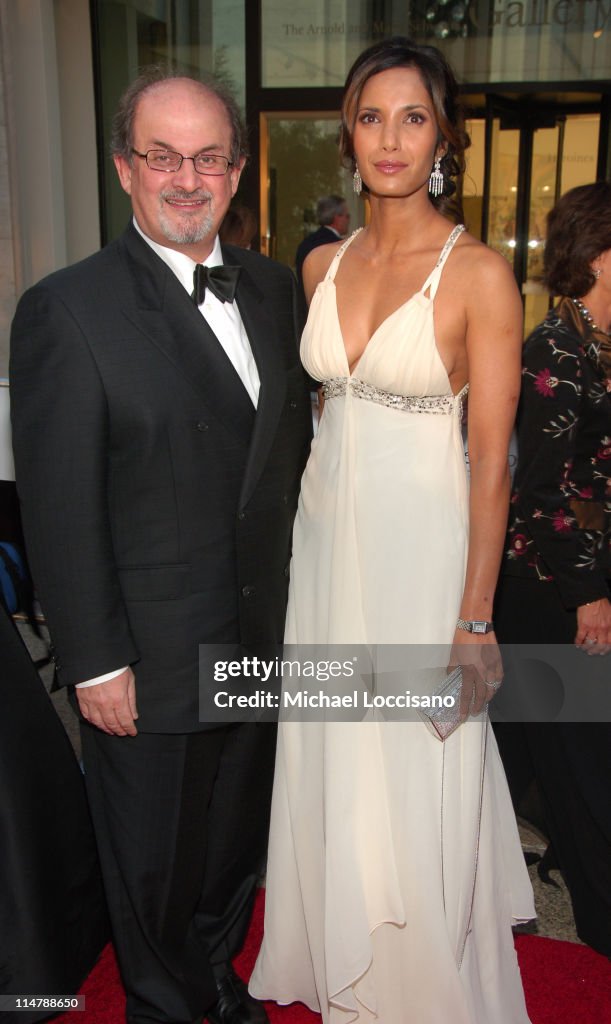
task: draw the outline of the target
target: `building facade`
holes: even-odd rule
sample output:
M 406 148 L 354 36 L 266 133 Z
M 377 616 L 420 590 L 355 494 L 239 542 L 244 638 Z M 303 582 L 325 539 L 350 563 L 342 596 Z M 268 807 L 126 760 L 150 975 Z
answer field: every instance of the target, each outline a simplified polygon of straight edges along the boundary
M 527 325 L 539 319 L 548 302 L 540 283 L 546 214 L 562 191 L 610 174 L 611 68 L 611 0 L 205 0 L 0 0 L 0 191 L 2 251 L 0 262 L 0 377 L 5 375 L 8 329 L 15 301 L 24 288 L 50 271 L 89 254 L 124 229 L 129 206 L 116 181 L 108 153 L 110 120 L 120 92 L 143 64 L 169 63 L 190 73 L 214 72 L 234 91 L 250 126 L 251 157 L 238 197 L 258 214 L 260 249 L 291 265 L 297 244 L 313 226 L 315 202 L 321 194 L 343 192 L 352 206 L 353 226 L 363 222 L 366 207 L 352 195 L 348 173 L 339 166 L 336 146 L 342 83 L 353 58 L 371 42 L 397 33 L 440 46 L 457 71 L 467 104 L 472 141 L 462 190 L 468 228 L 503 253 L 513 266 L 524 296 Z

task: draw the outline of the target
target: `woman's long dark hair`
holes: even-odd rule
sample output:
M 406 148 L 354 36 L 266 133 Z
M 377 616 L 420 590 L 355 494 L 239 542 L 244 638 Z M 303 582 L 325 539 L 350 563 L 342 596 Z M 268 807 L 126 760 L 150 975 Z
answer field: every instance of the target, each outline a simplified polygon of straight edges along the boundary
M 552 294 L 579 298 L 590 291 L 596 280 L 590 265 L 601 253 L 611 249 L 611 183 L 600 181 L 595 183 L 576 187 L 565 193 L 550 212 L 547 219 L 547 237 L 544 253 L 544 270 L 546 283 Z

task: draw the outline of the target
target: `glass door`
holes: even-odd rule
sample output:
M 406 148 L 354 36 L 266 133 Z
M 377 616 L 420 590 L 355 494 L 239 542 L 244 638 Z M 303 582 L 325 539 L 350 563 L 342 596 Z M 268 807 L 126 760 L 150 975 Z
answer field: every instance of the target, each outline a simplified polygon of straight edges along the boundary
M 543 282 L 543 261 L 547 215 L 561 194 L 573 187 L 596 181 L 596 156 L 598 149 L 600 118 L 598 113 L 570 113 L 531 103 L 527 105 L 498 97 L 488 97 L 485 133 L 485 176 L 481 238 L 511 262 L 524 299 L 525 332 L 529 333 L 544 317 L 549 304 L 549 297 Z
M 515 267 L 517 243 L 517 231 L 520 133 L 518 129 L 504 122 L 497 108 L 492 108 L 486 120 L 486 136 L 485 140 L 486 158 L 484 197 L 484 208 L 482 222 L 482 239 L 499 252 Z
M 525 319 L 525 330 L 528 334 L 545 316 L 550 303 L 549 295 L 543 281 L 543 259 L 545 243 L 547 215 L 555 204 L 556 199 L 560 194 L 559 170 L 561 166 L 561 150 L 562 136 L 559 122 L 552 127 L 534 127 L 530 141 L 530 167 L 529 186 L 524 197 L 527 202 L 524 220 L 525 226 L 521 256 L 520 274 L 524 299 Z

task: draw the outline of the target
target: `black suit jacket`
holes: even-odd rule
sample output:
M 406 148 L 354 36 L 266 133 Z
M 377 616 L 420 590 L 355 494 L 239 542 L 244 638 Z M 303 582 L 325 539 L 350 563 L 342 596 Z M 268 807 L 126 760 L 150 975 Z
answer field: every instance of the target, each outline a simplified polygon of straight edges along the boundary
M 131 225 L 121 238 L 87 260 L 51 275 L 26 293 L 20 301 L 13 326 L 11 356 L 12 419 L 17 482 L 30 563 L 53 640 L 60 683 L 73 684 L 131 663 L 135 670 L 140 731 L 186 732 L 200 729 L 198 697 L 198 645 L 222 643 L 254 646 L 283 639 L 292 522 L 310 437 L 310 407 L 297 349 L 294 285 L 290 270 L 247 250 L 225 247 L 224 260 L 243 267 L 236 298 L 262 381 L 256 414 L 236 371 L 175 275 Z

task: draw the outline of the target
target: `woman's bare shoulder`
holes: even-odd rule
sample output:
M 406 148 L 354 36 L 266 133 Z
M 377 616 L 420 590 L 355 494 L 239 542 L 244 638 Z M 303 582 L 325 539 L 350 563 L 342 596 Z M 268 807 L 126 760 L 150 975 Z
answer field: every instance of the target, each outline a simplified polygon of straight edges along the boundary
M 501 286 L 505 283 L 515 285 L 515 278 L 511 267 L 507 260 L 498 252 L 476 238 L 466 230 L 461 235 L 455 247 L 456 257 L 454 264 L 455 273 L 468 274 L 468 280 L 477 287 Z
M 318 246 L 309 252 L 305 260 L 303 266 L 303 272 L 304 286 L 311 285 L 313 290 L 316 286 L 325 276 L 336 254 L 343 243 L 343 239 L 338 241 Z
M 333 262 L 335 256 L 343 243 L 343 238 L 338 242 L 330 242 L 323 246 L 317 246 L 309 252 L 304 261 L 303 268 L 305 274 L 312 275 L 319 274 L 318 282 L 320 281 Z
M 460 295 L 466 318 L 469 345 L 472 355 L 480 344 L 487 352 L 490 348 L 490 337 L 496 337 L 508 349 L 506 343 L 510 337 L 519 346 L 522 341 L 523 309 L 522 302 L 513 269 L 504 256 L 465 232 L 456 244 L 456 259 L 448 262 L 449 271 L 446 286 L 446 296 Z

